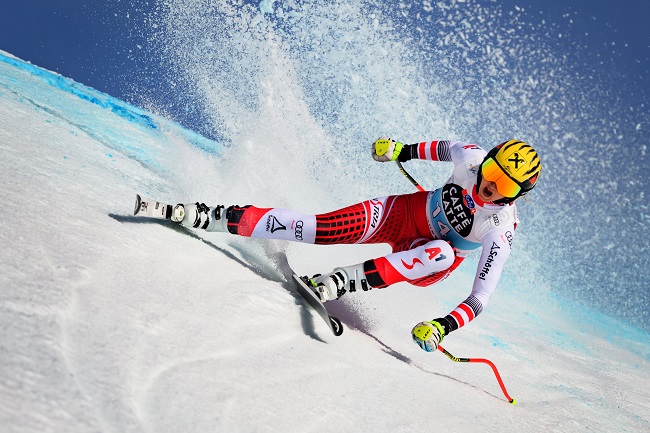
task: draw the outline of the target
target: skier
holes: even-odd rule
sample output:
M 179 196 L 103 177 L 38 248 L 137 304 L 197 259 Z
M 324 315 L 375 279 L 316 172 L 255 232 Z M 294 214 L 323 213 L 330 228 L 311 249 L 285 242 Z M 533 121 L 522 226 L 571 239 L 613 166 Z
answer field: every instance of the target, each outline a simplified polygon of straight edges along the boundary
M 412 339 L 425 351 L 434 351 L 445 336 L 470 322 L 484 309 L 495 289 L 506 261 L 509 257 L 518 221 L 514 201 L 528 193 L 536 185 L 541 169 L 540 159 L 536 151 L 524 141 L 512 140 L 500 144 L 487 153 L 477 145 L 450 141 L 432 141 L 405 145 L 389 138 L 381 138 L 372 143 L 372 157 L 379 162 L 397 161 L 404 162 L 414 159 L 454 162 L 453 174 L 440 189 L 372 199 L 325 214 L 308 215 L 285 209 L 235 205 L 210 207 L 202 203 L 176 205 L 173 209 L 171 220 L 184 226 L 257 238 L 279 239 L 316 244 L 387 243 L 392 247 L 393 253 L 360 263 L 338 268 L 327 274 L 314 277 L 310 280 L 314 291 L 323 302 L 339 298 L 348 292 L 367 291 L 405 281 L 418 286 L 428 286 L 443 280 L 457 268 L 471 251 L 483 247 L 470 295 L 446 316 L 418 323 L 412 330 Z

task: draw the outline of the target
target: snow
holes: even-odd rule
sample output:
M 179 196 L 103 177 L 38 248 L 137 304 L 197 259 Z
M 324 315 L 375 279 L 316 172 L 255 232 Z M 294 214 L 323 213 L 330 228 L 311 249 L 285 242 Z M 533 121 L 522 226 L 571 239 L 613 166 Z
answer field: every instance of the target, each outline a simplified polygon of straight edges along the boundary
M 287 263 L 303 274 L 316 273 L 387 252 L 384 246 L 348 246 L 326 247 L 257 241 L 226 235 L 194 232 L 131 216 L 136 192 L 168 202 L 201 200 L 209 203 L 279 205 L 307 212 L 320 212 L 340 205 L 336 167 L 327 168 L 315 181 L 301 158 L 302 127 L 328 152 L 326 137 L 297 94 L 269 94 L 257 128 L 240 131 L 241 144 L 227 147 L 202 138 L 161 117 L 0 53 L 0 201 L 3 211 L 0 233 L 0 417 L 3 432 L 301 432 L 418 431 L 495 432 L 637 432 L 650 430 L 649 334 L 555 296 L 540 281 L 527 283 L 507 274 L 487 310 L 473 323 L 445 339 L 444 347 L 457 357 L 483 357 L 495 362 L 517 406 L 507 404 L 489 367 L 479 364 L 454 363 L 439 353 L 425 353 L 410 341 L 410 329 L 418 322 L 445 313 L 465 298 L 473 277 L 471 262 L 440 286 L 424 289 L 404 285 L 352 295 L 327 305 L 347 327 L 342 337 L 334 337 L 320 319 L 312 315 L 287 281 Z M 275 97 L 292 98 L 293 113 L 273 111 Z M 386 167 L 375 163 L 367 175 L 378 177 Z M 542 265 L 528 257 L 530 267 Z

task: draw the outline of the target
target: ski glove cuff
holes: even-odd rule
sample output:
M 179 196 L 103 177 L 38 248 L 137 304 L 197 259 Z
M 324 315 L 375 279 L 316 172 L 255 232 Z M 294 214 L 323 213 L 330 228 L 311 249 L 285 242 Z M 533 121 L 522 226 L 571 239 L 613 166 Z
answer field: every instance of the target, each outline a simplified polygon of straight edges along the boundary
M 403 143 L 394 140 L 389 138 L 382 137 L 376 140 L 372 145 L 372 156 L 374 160 L 381 162 L 395 161 L 398 157 L 404 146 Z
M 436 321 L 431 321 L 429 322 L 420 322 L 412 329 L 412 337 L 414 342 L 420 346 L 424 350 L 428 352 L 432 352 L 436 350 L 439 343 L 444 339 L 444 329 L 442 325 Z

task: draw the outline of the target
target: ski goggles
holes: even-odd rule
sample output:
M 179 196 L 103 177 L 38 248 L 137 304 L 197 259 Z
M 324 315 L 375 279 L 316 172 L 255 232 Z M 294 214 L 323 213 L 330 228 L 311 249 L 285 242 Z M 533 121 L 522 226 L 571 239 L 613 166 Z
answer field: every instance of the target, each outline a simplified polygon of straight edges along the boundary
M 522 188 L 521 184 L 520 184 L 507 175 L 507 174 L 495 159 L 489 157 L 481 164 L 482 177 L 487 181 L 495 183 L 498 193 L 503 196 L 509 198 L 514 198 L 521 192 Z

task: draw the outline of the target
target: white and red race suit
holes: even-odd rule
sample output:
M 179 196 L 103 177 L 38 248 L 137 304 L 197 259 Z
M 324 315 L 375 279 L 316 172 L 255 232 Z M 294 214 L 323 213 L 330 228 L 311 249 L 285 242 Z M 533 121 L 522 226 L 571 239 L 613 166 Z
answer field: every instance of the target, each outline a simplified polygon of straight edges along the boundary
M 399 158 L 402 162 L 412 159 L 453 162 L 454 166 L 453 174 L 441 188 L 431 191 L 372 199 L 324 214 L 308 215 L 285 209 L 231 206 L 227 213 L 228 229 L 230 233 L 259 238 L 281 239 L 306 243 L 323 244 L 386 243 L 394 249 L 391 254 L 363 262 L 368 285 L 378 288 L 405 281 L 418 286 L 427 286 L 443 280 L 457 267 L 472 250 L 483 247 L 471 293 L 466 299 L 444 318 L 436 319 L 448 333 L 469 323 L 484 309 L 495 289 L 510 252 L 517 222 L 516 207 L 513 203 L 504 205 L 485 203 L 478 197 L 476 189 L 477 171 L 487 152 L 474 144 L 445 141 L 431 141 L 404 146 Z

